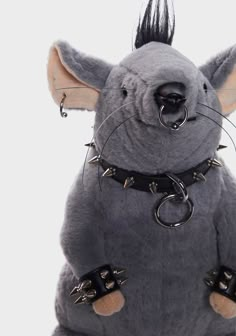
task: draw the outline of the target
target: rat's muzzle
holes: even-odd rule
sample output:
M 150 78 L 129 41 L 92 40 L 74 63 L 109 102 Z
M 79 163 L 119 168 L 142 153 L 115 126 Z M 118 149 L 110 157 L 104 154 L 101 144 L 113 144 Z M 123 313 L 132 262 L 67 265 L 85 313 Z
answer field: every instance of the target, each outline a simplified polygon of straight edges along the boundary
M 185 96 L 185 86 L 181 83 L 174 82 L 172 83 L 168 83 L 161 86 L 155 91 L 154 97 L 157 104 L 159 108 L 159 118 L 161 125 L 165 127 L 173 130 L 177 130 L 184 125 L 188 118 L 188 110 L 185 104 L 186 99 Z M 176 119 L 174 120 L 168 121 L 168 115 L 171 115 L 171 118 L 176 115 Z M 182 117 L 179 117 L 181 113 Z

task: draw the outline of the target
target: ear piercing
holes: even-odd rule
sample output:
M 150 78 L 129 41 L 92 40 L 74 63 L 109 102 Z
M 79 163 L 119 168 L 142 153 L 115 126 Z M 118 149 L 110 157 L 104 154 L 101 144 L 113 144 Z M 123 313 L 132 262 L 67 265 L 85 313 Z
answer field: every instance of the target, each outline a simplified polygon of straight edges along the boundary
M 60 111 L 61 117 L 65 118 L 66 117 L 69 115 L 64 111 L 63 110 L 64 106 L 64 102 L 66 98 L 66 94 L 64 93 L 63 92 L 63 96 L 60 103 Z

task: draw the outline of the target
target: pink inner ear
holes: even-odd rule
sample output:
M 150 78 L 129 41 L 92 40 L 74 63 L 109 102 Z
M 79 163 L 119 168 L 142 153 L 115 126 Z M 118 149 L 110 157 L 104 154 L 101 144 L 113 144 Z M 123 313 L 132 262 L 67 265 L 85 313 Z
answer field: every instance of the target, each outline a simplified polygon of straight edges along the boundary
M 77 78 L 75 76 L 65 63 L 63 63 L 59 48 L 57 46 L 53 46 L 50 51 L 48 65 L 48 75 L 49 87 L 53 98 L 57 105 L 59 106 L 64 94 L 67 96 L 64 102 L 64 107 L 67 108 L 81 109 L 94 110 L 99 95 L 99 91 L 95 89 L 90 87 L 85 83 L 81 81 Z
M 236 66 L 235 66 L 231 74 L 229 75 L 224 84 L 217 92 L 218 97 L 222 106 L 222 109 L 225 114 L 228 114 L 236 110 Z

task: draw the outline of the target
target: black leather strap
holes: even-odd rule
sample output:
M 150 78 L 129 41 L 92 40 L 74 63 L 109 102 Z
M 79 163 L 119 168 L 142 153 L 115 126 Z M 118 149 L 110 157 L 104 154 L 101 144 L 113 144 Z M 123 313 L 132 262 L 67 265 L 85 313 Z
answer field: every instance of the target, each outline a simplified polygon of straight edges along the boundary
M 115 267 L 113 268 L 108 264 L 97 268 L 94 270 L 80 277 L 78 286 L 75 287 L 70 294 L 72 296 L 76 295 L 77 299 L 75 300 L 74 304 L 92 303 L 100 298 L 117 290 L 126 282 L 127 278 L 120 278 L 119 276 L 125 272 L 125 270 L 120 268 Z
M 133 171 L 129 171 L 112 165 L 103 159 L 101 159 L 100 164 L 105 171 L 108 169 L 113 169 L 114 173 L 111 177 L 118 182 L 124 185 L 127 178 L 133 178 L 133 183 L 130 187 L 141 191 L 150 192 L 150 184 L 155 183 L 157 186 L 157 192 L 160 193 L 166 192 L 169 193 L 175 192 L 173 181 L 165 174 L 155 175 L 154 176 L 150 175 L 146 175 Z M 208 158 L 198 165 L 184 172 L 175 175 L 183 182 L 186 187 L 191 185 L 198 181 L 195 175 L 201 173 L 204 177 L 211 167 L 211 163 L 210 163 L 212 159 Z
M 224 296 L 225 296 L 235 302 L 236 302 L 236 271 L 230 268 L 223 266 L 221 266 L 219 270 L 214 270 L 209 272 L 208 275 L 209 277 L 205 279 L 204 280 L 207 286 L 211 288 L 211 290 L 216 292 Z

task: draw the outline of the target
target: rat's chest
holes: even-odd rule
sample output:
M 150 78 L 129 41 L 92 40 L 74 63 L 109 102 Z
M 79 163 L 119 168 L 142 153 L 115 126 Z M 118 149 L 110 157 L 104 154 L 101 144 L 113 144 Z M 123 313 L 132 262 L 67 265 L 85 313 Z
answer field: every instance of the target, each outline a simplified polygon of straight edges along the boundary
M 102 186 L 101 201 L 107 221 L 108 228 L 109 230 L 109 223 L 117 223 L 114 228 L 122 230 L 133 223 L 137 229 L 148 231 L 156 232 L 160 233 L 163 229 L 156 218 L 157 210 L 160 217 L 165 223 L 180 223 L 186 221 L 188 222 L 175 228 L 169 228 L 172 232 L 185 231 L 193 231 L 189 228 L 194 227 L 194 231 L 200 230 L 205 218 L 208 222 L 213 220 L 214 215 L 218 205 L 221 189 L 219 181 L 219 176 L 215 174 L 211 174 L 207 182 L 199 182 L 192 185 L 187 188 L 188 199 L 186 202 L 176 201 L 175 197 L 171 198 L 174 193 L 170 193 L 170 199 L 167 194 L 159 193 L 153 194 L 150 192 L 141 191 L 132 189 L 124 189 L 122 185 L 116 181 L 112 180 L 106 181 Z M 189 217 L 190 211 L 192 215 L 190 220 Z
M 104 223 L 105 249 L 109 255 L 119 263 L 121 261 L 128 264 L 146 265 L 146 267 L 155 269 L 158 263 L 173 264 L 178 268 L 181 264 L 193 267 L 192 262 L 193 258 L 199 260 L 198 268 L 202 262 L 205 267 L 212 267 L 216 260 L 217 248 L 217 236 L 214 216 L 219 200 L 220 190 L 219 185 L 213 175 L 207 183 L 199 183 L 188 188 L 188 193 L 194 207 L 192 218 L 185 224 L 176 228 L 166 228 L 157 223 L 155 216 L 155 212 L 158 205 L 164 194 L 152 194 L 131 189 L 127 190 L 122 190 L 122 186 L 113 181 L 103 186 L 103 192 L 108 196 L 103 198 L 102 202 L 104 210 L 105 219 Z M 184 218 L 188 210 L 188 205 L 169 201 L 162 206 L 160 214 L 163 220 L 167 222 L 177 222 Z

